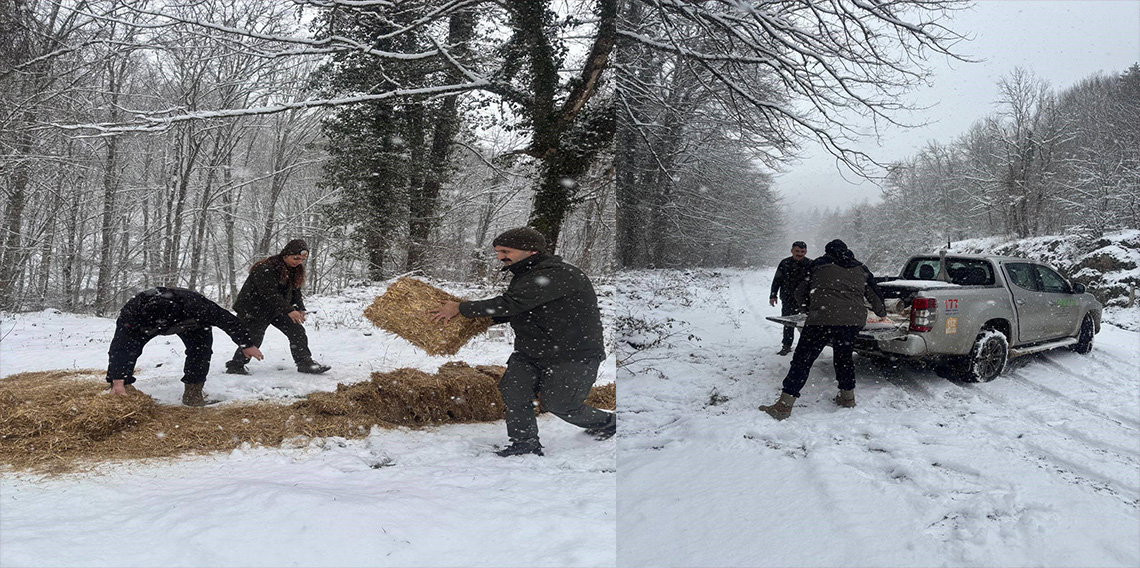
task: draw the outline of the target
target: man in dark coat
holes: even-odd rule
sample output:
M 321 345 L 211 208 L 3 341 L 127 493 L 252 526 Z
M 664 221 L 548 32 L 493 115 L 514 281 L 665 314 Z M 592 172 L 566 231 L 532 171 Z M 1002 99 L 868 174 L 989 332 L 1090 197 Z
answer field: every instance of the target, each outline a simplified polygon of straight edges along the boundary
M 112 385 L 112 394 L 126 395 L 125 385 L 136 382 L 132 372 L 145 344 L 158 335 L 178 335 L 186 347 L 186 359 L 182 381 L 185 385 L 182 403 L 188 406 L 203 406 L 209 403 L 203 393 L 212 353 L 212 325 L 221 328 L 248 357 L 264 358 L 259 349 L 253 343 L 244 325 L 232 314 L 200 294 L 186 289 L 159 287 L 141 292 L 128 301 L 121 310 L 109 351 L 109 362 L 106 380 Z
M 254 264 L 233 305 L 235 311 L 248 330 L 255 345 L 261 346 L 266 329 L 271 325 L 281 331 L 289 341 L 291 354 L 299 372 L 317 374 L 327 371 L 332 368 L 314 361 L 308 345 L 307 335 L 303 324 L 307 318 L 301 290 L 305 278 L 304 263 L 309 253 L 307 242 L 299 238 L 288 242 L 278 254 L 264 259 Z M 249 360 L 239 349 L 226 365 L 226 373 L 246 375 L 250 374 L 245 367 Z
M 525 454 L 543 455 L 532 403 L 536 394 L 540 394 L 544 408 L 560 418 L 578 426 L 600 439 L 610 438 L 616 431 L 616 416 L 583 403 L 597 377 L 598 368 L 605 357 L 603 332 L 596 294 L 588 277 L 579 269 L 562 261 L 560 257 L 547 254 L 545 238 L 537 230 L 524 227 L 505 231 L 492 242 L 498 258 L 513 275 L 506 293 L 483 301 L 445 302 L 434 313 L 433 320 L 448 320 L 456 315 L 472 318 L 490 316 L 500 323 L 509 322 L 516 335 L 515 347 L 499 386 L 505 406 L 507 430 L 512 444 L 496 454 L 504 457 Z
M 781 304 L 781 316 L 787 316 L 799 313 L 799 307 L 794 298 L 794 293 L 799 284 L 806 278 L 808 267 L 812 261 L 806 257 L 807 251 L 807 245 L 802 241 L 795 241 L 791 246 L 791 255 L 780 262 L 778 266 L 771 286 L 770 299 L 770 305 L 775 306 L 778 297 Z M 794 338 L 794 328 L 790 326 L 785 326 L 783 336 L 782 347 L 778 354 L 782 356 L 791 352 Z
M 784 380 L 780 398 L 772 405 L 759 407 L 779 421 L 788 418 L 795 401 L 808 378 L 811 366 L 829 342 L 832 346 L 837 379 L 840 390 L 835 399 L 836 404 L 845 407 L 855 407 L 854 391 L 855 383 L 853 352 L 856 336 L 866 323 L 867 311 L 864 300 L 869 302 L 875 314 L 883 318 L 887 310 L 874 283 L 872 273 L 854 257 L 843 241 L 836 239 L 825 245 L 825 255 L 811 262 L 807 278 L 796 290 L 796 302 L 807 307 L 807 318 L 793 357 L 790 369 Z

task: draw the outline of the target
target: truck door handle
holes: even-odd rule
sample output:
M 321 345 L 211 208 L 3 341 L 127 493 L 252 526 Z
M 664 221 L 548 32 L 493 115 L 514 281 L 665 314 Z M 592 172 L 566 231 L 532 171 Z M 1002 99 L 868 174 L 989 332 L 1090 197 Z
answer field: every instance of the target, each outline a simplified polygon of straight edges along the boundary
M 1025 301 L 1022 299 L 1016 299 L 1015 302 L 1018 305 L 1024 305 Z

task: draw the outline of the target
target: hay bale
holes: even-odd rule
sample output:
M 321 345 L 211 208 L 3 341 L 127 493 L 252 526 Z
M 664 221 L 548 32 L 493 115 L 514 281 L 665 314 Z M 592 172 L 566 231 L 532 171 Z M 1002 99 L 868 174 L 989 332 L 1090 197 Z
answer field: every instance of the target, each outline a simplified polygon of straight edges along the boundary
M 468 318 L 459 315 L 446 322 L 431 322 L 429 310 L 438 308 L 441 302 L 448 300 L 460 302 L 464 300 L 421 281 L 408 277 L 402 277 L 395 282 L 364 311 L 364 316 L 379 328 L 399 336 L 431 355 L 453 355 L 473 337 L 486 331 L 493 323 L 491 318 Z

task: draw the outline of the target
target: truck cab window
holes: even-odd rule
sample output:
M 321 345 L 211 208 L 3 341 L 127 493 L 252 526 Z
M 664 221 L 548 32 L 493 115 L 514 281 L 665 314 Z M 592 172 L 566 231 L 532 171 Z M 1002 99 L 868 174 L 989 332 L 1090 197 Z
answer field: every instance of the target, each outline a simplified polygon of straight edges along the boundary
M 1034 268 L 1036 269 L 1042 285 L 1042 291 L 1052 293 L 1071 293 L 1072 291 L 1067 281 L 1055 271 L 1047 267 L 1035 264 Z
M 1032 265 L 1025 263 L 1010 263 L 1005 265 L 1006 271 L 1009 276 L 1010 281 L 1021 288 L 1032 291 L 1040 291 L 1040 287 L 1038 286 Z

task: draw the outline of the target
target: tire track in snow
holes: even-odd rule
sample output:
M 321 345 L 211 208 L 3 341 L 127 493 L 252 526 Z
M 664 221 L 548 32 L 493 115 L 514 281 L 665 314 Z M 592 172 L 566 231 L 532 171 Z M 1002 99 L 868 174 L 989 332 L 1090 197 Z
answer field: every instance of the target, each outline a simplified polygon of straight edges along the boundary
M 1004 397 L 977 389 L 979 397 L 994 403 L 1011 417 L 1009 423 L 1016 423 L 1017 418 L 1024 417 L 1031 423 L 1021 423 L 1034 428 L 1030 433 L 1036 437 L 1048 441 L 1049 449 L 1030 439 L 1022 439 L 1026 432 L 1012 438 L 1008 430 L 996 427 L 993 423 L 977 421 L 991 435 L 986 440 L 992 447 L 1003 448 L 1049 472 L 1055 473 L 1070 483 L 1089 487 L 1099 492 L 1105 492 L 1135 506 L 1140 500 L 1140 488 L 1129 480 L 1096 471 L 1069 458 L 1058 455 L 1058 450 L 1066 452 L 1072 456 L 1080 456 L 1086 463 L 1095 463 L 1106 457 L 1112 462 L 1107 466 L 1133 473 L 1137 467 L 1137 460 L 1128 453 L 1129 449 L 1079 433 L 1075 436 L 1068 436 L 1058 433 L 1060 429 L 1032 413 L 1012 404 Z M 1065 428 L 1066 433 L 1076 433 Z
M 1033 435 L 1048 440 L 1057 440 L 1053 445 L 1074 456 L 1081 456 L 1087 463 L 1107 462 L 1106 467 L 1132 472 L 1139 467 L 1134 448 L 1130 448 L 1064 425 L 1057 425 L 1058 419 L 1043 418 L 1038 412 L 1025 410 L 1023 406 L 975 385 L 963 384 L 967 391 L 978 398 L 992 403 L 999 414 L 1008 416 L 1014 424 L 1021 418 L 1023 424 L 1032 428 Z M 1069 482 L 1088 486 L 1098 491 L 1106 491 L 1130 504 L 1140 499 L 1140 488 L 1129 480 L 1098 472 L 1077 462 L 1048 451 L 1032 441 L 1019 442 L 1026 447 L 1007 446 L 1024 459 L 1037 464 L 1051 462 L 1055 471 L 1060 473 Z M 952 412 L 946 413 L 948 399 L 957 399 L 948 391 L 936 394 L 927 386 L 902 378 L 886 377 L 887 381 L 909 395 L 923 407 L 928 408 L 944 419 L 960 423 L 970 421 L 971 413 L 975 412 L 967 400 L 955 400 L 957 408 Z M 1049 400 L 1062 399 L 1075 408 L 1069 414 L 1078 413 L 1089 414 L 1088 404 L 1083 406 L 1073 403 L 1058 392 L 1018 377 L 1018 384 L 1032 387 L 1049 396 Z M 983 423 L 991 435 L 979 441 L 1000 450 L 1004 445 L 996 442 L 1003 440 L 1011 444 L 1018 443 L 1006 432 Z M 1126 429 L 1126 425 L 1093 411 L 1092 416 L 1110 421 Z M 1132 439 L 1134 433 L 1118 432 L 1122 439 Z
M 1052 399 L 1077 408 L 1089 415 L 1097 417 L 1133 431 L 1140 430 L 1140 420 L 1121 414 L 1113 412 L 1102 412 L 1089 403 L 1072 399 L 1060 391 L 1036 383 L 1026 378 L 1019 373 L 1014 373 L 1001 378 L 1008 379 L 1011 384 L 1018 384 L 1040 392 L 1047 395 Z
M 1096 342 L 1094 338 L 1094 344 L 1093 351 L 1089 354 L 1092 355 L 1094 360 L 1101 358 L 1106 358 L 1128 366 L 1136 366 L 1137 362 L 1135 359 L 1125 359 L 1101 349 L 1096 348 Z
M 1098 493 L 1105 493 L 1132 507 L 1140 506 L 1140 488 L 1109 476 L 1094 471 L 1071 460 L 1057 456 L 1055 451 L 1027 441 L 1023 447 L 1007 446 L 1007 450 L 1025 461 L 1035 465 L 1048 473 L 1058 476 L 1070 484 L 1086 487 Z M 1005 434 L 985 424 L 984 428 L 999 436 Z
M 1048 353 L 1044 353 L 1042 360 L 1046 365 L 1059 370 L 1068 376 L 1072 377 L 1087 384 L 1095 389 L 1102 389 L 1107 386 L 1105 382 L 1098 382 L 1091 380 L 1086 376 L 1061 363 Z M 1107 372 L 1100 376 L 1114 377 L 1120 370 L 1120 366 L 1113 366 L 1109 364 L 1092 357 L 1085 357 L 1087 361 L 1092 364 Z M 1113 384 L 1123 384 L 1120 380 Z
M 1095 481 L 1099 481 L 1101 485 L 1093 488 L 1097 490 L 1104 489 L 1123 498 L 1129 503 L 1134 504 L 1140 503 L 1140 485 L 1112 477 L 1097 471 L 1083 464 L 1058 455 L 1051 449 L 1032 442 L 1027 442 L 1025 446 L 1036 453 L 1041 460 L 1052 462 L 1060 466 L 1068 473 Z M 1130 467 L 1128 471 L 1135 471 L 1135 467 Z M 1127 493 L 1120 496 L 1119 493 Z
M 1137 449 L 1119 445 L 1114 442 L 1095 437 L 1083 431 L 1077 430 L 1059 423 L 1063 421 L 1073 421 L 1072 415 L 1061 417 L 1042 417 L 1039 413 L 1011 403 L 1006 397 L 976 388 L 975 393 L 980 397 L 1003 407 L 1013 417 L 1023 417 L 1034 423 L 1039 430 L 1044 430 L 1051 433 L 1055 431 L 1063 432 L 1073 439 L 1090 446 L 1092 451 L 1102 450 L 1100 453 L 1113 454 L 1118 456 L 1120 460 L 1135 465 L 1138 460 L 1133 454 Z M 1120 436 L 1125 439 L 1133 439 L 1134 434 L 1127 432 L 1121 432 Z

